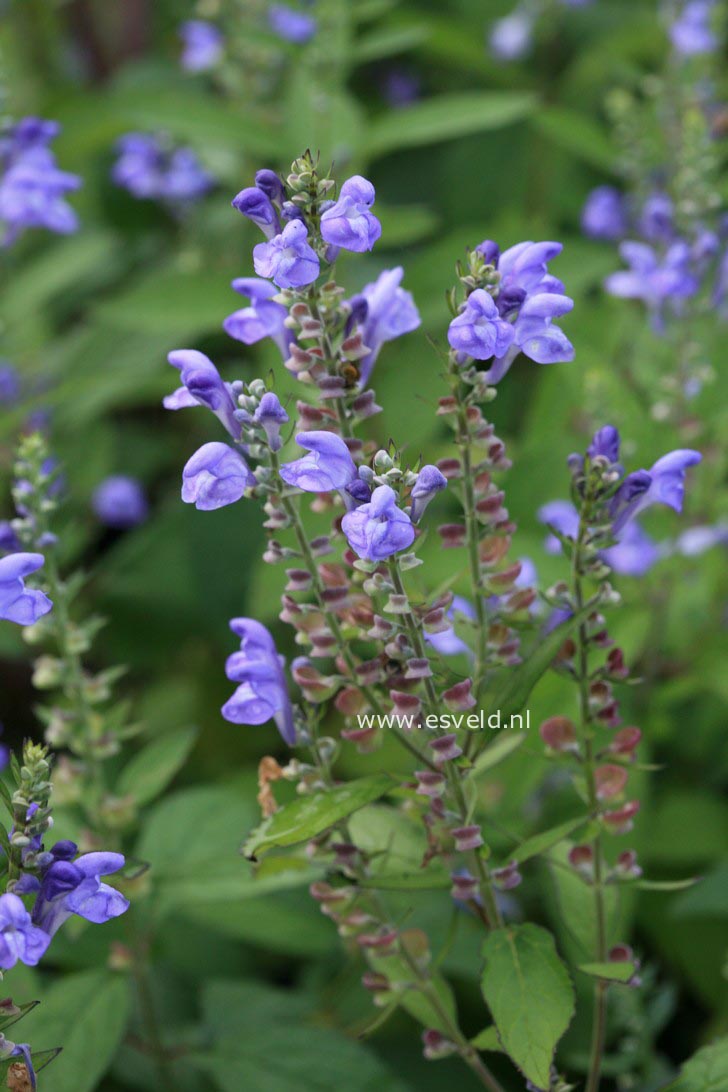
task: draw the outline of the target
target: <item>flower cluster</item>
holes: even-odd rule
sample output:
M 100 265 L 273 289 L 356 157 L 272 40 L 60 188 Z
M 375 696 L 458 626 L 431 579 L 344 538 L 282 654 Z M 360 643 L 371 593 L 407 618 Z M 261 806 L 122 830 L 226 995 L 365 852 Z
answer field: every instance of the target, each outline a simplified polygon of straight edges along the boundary
M 701 453 L 690 449 L 675 450 L 663 456 L 648 470 L 641 469 L 625 475 L 619 460 L 620 439 L 618 431 L 613 426 L 605 426 L 594 437 L 587 453 L 590 463 L 599 460 L 605 461 L 610 475 L 621 482 L 604 508 L 609 523 L 603 527 L 603 533 L 609 536 L 609 544 L 600 549 L 599 556 L 617 573 L 634 576 L 643 576 L 661 556 L 659 548 L 636 520 L 641 513 L 655 504 L 663 504 L 678 512 L 682 511 L 687 469 L 701 462 Z M 551 553 L 560 553 L 564 537 L 576 539 L 580 515 L 572 502 L 554 500 L 539 509 L 539 518 L 555 532 L 547 539 L 546 548 Z M 583 472 L 584 462 L 574 455 L 571 462 L 573 468 Z
M 573 781 L 586 803 L 584 843 L 571 847 L 570 863 L 602 899 L 604 883 L 635 879 L 640 873 L 631 850 L 608 862 L 601 843 L 602 833 L 628 831 L 639 804 L 622 798 L 640 732 L 626 727 L 594 750 L 594 733 L 620 724 L 613 685 L 628 674 L 621 651 L 612 648 L 599 666 L 589 660 L 609 644 L 601 613 L 618 598 L 606 580 L 647 507 L 659 502 L 680 511 L 687 469 L 701 460 L 696 450 L 671 451 L 648 471 L 625 472 L 619 462 L 619 435 L 610 427 L 597 432 L 585 457 L 571 457 L 574 506 L 542 513 L 571 563 L 572 584 L 561 582 L 543 595 L 553 614 L 545 620 L 534 589 L 534 564 L 509 558 L 514 528 L 498 476 L 509 467 L 504 445 L 482 413 L 519 354 L 541 365 L 572 361 L 575 350 L 560 324 L 574 304 L 550 266 L 562 250 L 560 243 L 524 241 L 503 251 L 489 239 L 467 253 L 448 298 L 451 314 L 444 374 L 448 390 L 438 403 L 437 416 L 452 429 L 455 451 L 435 463 L 408 459 L 394 441 L 379 450 L 359 430 L 379 409 L 371 384 L 383 345 L 418 328 L 419 315 L 398 268 L 385 271 L 354 296 L 337 284 L 335 265 L 340 249 L 368 253 L 381 237 L 372 183 L 356 175 L 337 188 L 305 154 L 284 180 L 266 169 L 232 203 L 265 237 L 253 249 L 254 276 L 237 278 L 232 287 L 249 302 L 224 320 L 225 332 L 247 346 L 269 339 L 301 386 L 301 399 L 284 407 L 270 381 L 226 382 L 206 356 L 191 348 L 169 354 L 183 385 L 164 400 L 168 409 L 204 405 L 225 429 L 226 439 L 205 443 L 183 470 L 182 499 L 206 511 L 240 502 L 262 504 L 267 541 L 264 560 L 287 567 L 279 620 L 293 628 L 299 653 L 287 670 L 270 631 L 254 618 L 234 618 L 230 626 L 241 645 L 226 661 L 226 677 L 237 686 L 221 711 L 230 724 L 276 723 L 282 742 L 297 752 L 282 768 L 271 755 L 261 762 L 259 800 L 266 818 L 278 809 L 271 785 L 280 778 L 295 782 L 298 795 L 347 794 L 332 770 L 341 748 L 373 753 L 389 735 L 415 763 L 396 790 L 425 839 L 419 871 L 489 930 L 501 927 L 521 878 L 521 861 L 489 847 L 478 817 L 473 774 L 488 757 L 489 740 L 466 720 L 540 642 L 548 641 L 555 669 L 580 682 L 580 718 L 552 717 L 541 729 L 548 756 L 579 763 Z M 427 997 L 433 988 L 427 943 L 399 926 L 376 893 L 379 849 L 363 847 L 344 817 L 305 835 L 307 858 L 323 865 L 327 877 L 310 891 L 340 931 L 362 950 L 370 966 L 363 983 L 386 1004 L 402 988 L 398 967 L 406 967 L 408 989 Z M 419 549 L 434 510 L 448 505 L 450 521 L 437 526 L 442 548 L 453 551 L 453 578 L 436 593 L 409 581 L 425 560 Z M 454 1052 L 479 1068 L 457 1025 L 424 1031 L 425 1055 L 432 1059 Z M 636 981 L 636 961 L 624 944 L 610 950 L 600 936 L 596 958 L 627 963 L 630 981 Z M 337 739 L 320 734 L 330 704 L 342 719 Z M 455 723 L 442 725 L 442 708 Z
M 36 965 L 48 949 L 54 935 L 73 914 L 93 923 L 101 924 L 121 915 L 128 909 L 129 902 L 118 890 L 103 882 L 102 877 L 118 872 L 124 867 L 125 859 L 120 853 L 95 852 L 78 855 L 78 846 L 70 841 L 58 841 L 47 851 L 42 839 L 52 824 L 50 808 L 50 763 L 47 748 L 27 742 L 24 747 L 22 765 L 17 765 L 14 772 L 16 783 L 11 799 L 13 824 L 9 837 L 9 851 L 5 861 L 7 872 L 6 890 L 0 897 L 0 968 L 7 971 L 19 961 L 30 966 Z M 20 896 L 33 901 L 30 911 Z
M 77 216 L 66 200 L 66 195 L 78 189 L 82 183 L 80 177 L 61 170 L 49 145 L 58 134 L 61 127 L 55 122 L 32 117 L 27 117 L 0 133 L 0 225 L 4 230 L 0 245 L 9 247 L 25 229 L 40 228 L 63 234 L 74 232 L 78 226 Z
M 163 135 L 143 133 L 129 133 L 118 140 L 116 147 L 117 158 L 112 169 L 112 180 L 138 199 L 153 199 L 161 201 L 173 208 L 182 208 L 199 200 L 214 186 L 215 180 L 203 167 L 194 151 L 187 147 L 176 147 Z
M 456 353 L 481 361 L 493 361 L 482 377 L 490 384 L 495 384 L 506 374 L 519 353 L 540 364 L 570 361 L 575 356 L 572 344 L 553 320 L 567 314 L 573 307 L 573 300 L 566 296 L 563 284 L 548 271 L 548 263 L 562 251 L 562 244 L 551 242 L 523 242 L 501 253 L 496 243 L 486 240 L 475 249 L 480 261 L 477 268 L 471 260 L 471 281 L 483 280 L 485 287 L 472 290 L 448 329 L 448 341 Z

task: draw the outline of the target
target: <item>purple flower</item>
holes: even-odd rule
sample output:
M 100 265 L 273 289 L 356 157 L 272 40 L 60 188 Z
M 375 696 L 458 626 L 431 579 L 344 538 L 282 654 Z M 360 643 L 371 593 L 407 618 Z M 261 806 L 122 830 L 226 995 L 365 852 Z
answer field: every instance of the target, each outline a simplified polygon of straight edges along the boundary
M 0 221 L 5 227 L 5 236 L 0 245 L 11 245 L 24 229 L 41 228 L 63 234 L 74 232 L 78 227 L 77 216 L 64 197 L 81 186 L 81 177 L 60 170 L 48 145 L 59 131 L 58 123 L 30 117 L 24 119 L 0 135 Z
M 628 229 L 628 219 L 626 201 L 623 194 L 614 187 L 607 185 L 596 187 L 588 196 L 581 214 L 581 224 L 584 234 L 593 239 L 614 240 L 622 238 Z
M 291 289 L 305 286 L 314 282 L 319 275 L 320 267 L 318 256 L 308 243 L 308 233 L 305 224 L 299 220 L 293 220 L 284 227 L 283 231 L 268 242 L 255 245 L 253 253 L 255 272 L 260 276 L 273 280 L 278 287 Z
M 407 106 L 419 100 L 422 92 L 422 86 L 420 78 L 414 73 L 401 68 L 392 68 L 386 74 L 382 82 L 382 88 L 385 99 L 392 108 L 399 109 Z
M 305 44 L 316 34 L 317 22 L 313 16 L 280 3 L 275 3 L 270 6 L 268 13 L 269 26 L 279 37 L 295 44 Z
M 565 295 L 563 283 L 548 272 L 548 263 L 562 251 L 561 244 L 554 242 L 523 242 L 501 253 L 494 241 L 486 240 L 476 248 L 489 264 L 495 267 L 499 275 L 497 295 L 494 300 L 499 318 L 512 324 L 513 336 L 510 346 L 495 359 L 484 375 L 488 382 L 497 383 L 506 374 L 520 351 L 537 363 L 545 364 L 573 360 L 574 350 L 570 342 L 559 328 L 553 325 L 553 320 L 573 309 L 573 301 Z
M 263 191 L 273 203 L 280 205 L 284 203 L 285 199 L 285 188 L 280 178 L 276 172 L 270 169 L 264 168 L 257 171 L 255 175 L 255 184 L 258 189 Z
M 410 517 L 413 523 L 418 524 L 428 504 L 438 492 L 447 487 L 447 479 L 436 466 L 428 464 L 422 467 L 412 488 L 411 497 Z
M 269 241 L 280 233 L 280 223 L 276 212 L 267 193 L 261 187 L 255 186 L 246 188 L 239 192 L 232 201 L 232 205 L 244 216 L 257 226 Z
M 606 458 L 611 465 L 618 464 L 620 451 L 620 438 L 618 430 L 613 426 L 604 426 L 595 433 L 587 450 L 588 455 L 592 459 L 599 457 Z
M 118 157 L 112 169 L 112 181 L 139 199 L 156 199 L 169 202 L 174 205 L 190 204 L 200 198 L 214 185 L 214 179 L 203 168 L 194 152 L 188 148 L 170 148 L 163 138 L 154 134 L 131 133 L 120 138 L 116 145 Z
M 533 34 L 533 18 L 527 11 L 516 8 L 512 13 L 494 22 L 490 30 L 489 39 L 490 52 L 496 60 L 507 62 L 518 60 L 525 56 L 531 49 Z
M 288 357 L 290 344 L 294 340 L 292 332 L 285 327 L 287 312 L 285 308 L 271 299 L 277 294 L 276 288 L 267 281 L 256 278 L 238 278 L 231 283 L 234 290 L 250 300 L 250 306 L 235 311 L 224 320 L 223 327 L 230 337 L 249 345 L 256 343 L 269 336 L 278 347 L 284 360 Z
M 357 478 L 357 470 L 347 446 L 343 439 L 332 432 L 322 431 L 312 431 L 297 434 L 296 439 L 298 445 L 311 453 L 293 462 L 280 466 L 280 476 L 288 484 L 307 492 L 321 493 L 344 489 Z
M 163 400 L 164 408 L 175 410 L 197 405 L 204 405 L 214 413 L 234 439 L 239 439 L 241 432 L 240 424 L 235 416 L 236 406 L 230 386 L 223 381 L 213 363 L 201 352 L 194 350 L 176 350 L 167 355 L 169 363 L 180 370 L 183 385 Z
M 292 747 L 296 743 L 296 732 L 282 662 L 278 654 L 271 634 L 260 622 L 245 618 L 235 618 L 230 623 L 230 628 L 241 640 L 240 651 L 231 655 L 226 662 L 226 675 L 232 681 L 240 684 L 235 692 L 222 708 L 222 716 L 231 723 L 257 725 L 273 718 L 284 741 Z
M 256 485 L 256 480 L 240 452 L 221 442 L 210 442 L 203 445 L 188 461 L 183 469 L 182 500 L 187 503 L 193 503 L 199 511 L 211 511 L 236 502 L 243 497 L 246 490 Z
M 676 52 L 683 56 L 692 56 L 712 52 L 718 48 L 719 40 L 711 28 L 711 19 L 714 7 L 713 0 L 687 0 L 677 18 L 670 27 L 670 38 Z
M 712 526 L 698 526 L 690 528 L 677 537 L 674 547 L 675 552 L 687 557 L 696 557 L 718 545 L 728 546 L 728 522 Z
M 135 479 L 125 475 L 114 475 L 103 480 L 95 490 L 92 499 L 92 506 L 95 513 L 102 522 L 113 528 L 126 529 L 144 522 L 148 515 L 148 503 L 142 485 Z
M 600 557 L 616 572 L 623 575 L 638 577 L 645 575 L 659 559 L 661 554 L 651 537 L 634 521 L 627 524 L 620 535 L 616 544 L 600 552 Z
M 21 389 L 19 376 L 17 370 L 10 364 L 0 360 L 0 405 L 11 405 L 16 403 L 20 399 Z
M 0 522 L 0 553 L 16 553 L 21 551 L 22 545 L 13 528 L 11 523 L 5 519 Z
M 650 245 L 629 241 L 621 244 L 620 253 L 631 267 L 629 271 L 620 271 L 610 275 L 605 282 L 606 290 L 617 297 L 643 300 L 652 316 L 653 323 L 658 330 L 662 328 L 662 312 L 666 301 L 683 299 L 695 294 L 699 287 L 698 281 L 689 268 L 690 249 L 685 242 L 679 241 L 671 245 L 661 258 Z
M 397 496 L 389 486 L 381 485 L 374 490 L 370 501 L 347 513 L 342 520 L 342 529 L 352 549 L 364 560 L 379 561 L 407 548 L 414 542 L 415 534 L 414 527 L 408 515 L 397 507 Z
M 203 72 L 215 67 L 222 55 L 224 43 L 224 39 L 220 30 L 212 23 L 202 20 L 190 20 L 183 23 L 178 30 L 183 43 L 183 50 L 180 62 L 183 69 L 190 72 Z
M 644 202 L 639 219 L 638 227 L 641 234 L 649 243 L 669 243 L 674 237 L 674 208 L 672 200 L 667 194 L 657 191 L 649 195 Z
M 103 882 L 100 877 L 117 872 L 124 866 L 125 860 L 121 854 L 112 852 L 92 852 L 71 860 L 78 848 L 72 842 L 59 842 L 51 849 L 52 862 L 43 870 L 36 901 L 32 911 L 32 921 L 52 937 L 67 919 L 75 914 L 93 923 L 102 924 L 122 914 L 128 909 L 129 901 L 119 891 Z
M 349 301 L 354 315 L 360 307 L 366 306 L 365 316 L 359 322 L 364 343 L 370 352 L 359 362 L 360 384 L 363 388 L 368 381 L 382 345 L 418 328 L 422 322 L 411 293 L 400 287 L 404 272 L 401 266 L 382 272 L 375 282 L 366 285 L 360 294 Z
M 375 199 L 375 189 L 371 182 L 358 175 L 350 178 L 342 184 L 338 200 L 321 215 L 321 234 L 324 240 L 330 244 L 354 252 L 363 252 L 371 250 L 381 234 L 381 223 L 370 211 Z
M 29 966 L 35 966 L 46 951 L 51 939 L 50 935 L 34 924 L 20 897 L 12 893 L 0 894 L 0 969 L 7 970 L 13 967 L 18 960 Z
M 512 325 L 500 317 L 496 304 L 491 296 L 484 289 L 478 289 L 468 296 L 464 309 L 450 324 L 448 331 L 448 341 L 452 348 L 478 360 L 487 360 L 495 356 L 500 357 L 504 356 L 514 341 L 514 329 Z
M 37 589 L 26 589 L 23 579 L 43 566 L 45 560 L 41 554 L 21 552 L 8 555 L 0 559 L 0 620 L 11 621 L 23 626 L 31 625 L 46 614 L 52 609 L 52 603 L 45 593 Z
M 281 427 L 289 421 L 289 416 L 281 404 L 277 396 L 272 392 L 266 392 L 261 399 L 253 417 L 254 422 L 261 426 L 266 434 L 269 447 L 272 451 L 279 451 L 282 445 L 280 435 Z
M 661 503 L 681 513 L 684 497 L 686 469 L 701 462 L 702 456 L 699 452 L 691 449 L 678 449 L 658 459 L 649 471 L 639 470 L 628 474 L 620 486 L 612 502 L 614 517 L 614 529 L 615 535 L 639 513 L 653 504 Z

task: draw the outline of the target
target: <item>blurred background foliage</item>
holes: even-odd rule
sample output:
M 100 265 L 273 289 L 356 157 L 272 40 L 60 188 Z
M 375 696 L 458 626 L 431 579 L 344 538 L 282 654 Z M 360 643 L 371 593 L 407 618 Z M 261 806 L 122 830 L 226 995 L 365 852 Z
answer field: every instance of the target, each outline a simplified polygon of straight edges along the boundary
M 339 279 L 354 291 L 388 265 L 402 264 L 424 327 L 386 349 L 374 378 L 382 413 L 372 431 L 434 461 L 448 440 L 433 411 L 442 389 L 437 358 L 425 335 L 443 342 L 454 263 L 466 248 L 489 236 L 506 246 L 526 238 L 564 241 L 555 270 L 577 303 L 565 326 L 577 350 L 575 363 L 542 369 L 521 357 L 501 387 L 493 416 L 515 465 L 506 482 L 509 509 L 519 523 L 518 554 L 534 558 L 543 587 L 560 576 L 560 560 L 545 555 L 535 509 L 567 491 L 566 455 L 584 446 L 591 426 L 614 422 L 624 433 L 628 465 L 647 466 L 667 449 L 690 444 L 650 417 L 628 383 L 631 368 L 669 366 L 669 351 L 651 335 L 641 309 L 606 296 L 600 282 L 618 263 L 611 246 L 582 238 L 578 219 L 590 188 L 614 178 L 618 157 L 604 107 L 614 87 L 635 88 L 663 63 L 667 43 L 651 0 L 601 0 L 586 9 L 550 6 L 531 57 L 520 64 L 496 64 L 485 50 L 486 25 L 505 8 L 501 0 L 318 0 L 319 33 L 306 47 L 280 42 L 261 23 L 262 2 L 231 0 L 223 5 L 231 52 L 220 71 L 192 76 L 180 70 L 178 25 L 195 14 L 214 17 L 222 5 L 206 0 L 196 12 L 182 0 L 19 0 L 1 7 L 6 115 L 57 118 L 64 128 L 55 145 L 60 165 L 85 180 L 74 201 L 83 229 L 67 239 L 29 232 L 3 267 L 1 353 L 23 373 L 24 399 L 0 415 L 1 516 L 10 513 L 8 481 L 15 436 L 32 409 L 48 410 L 52 443 L 69 481 L 62 533 L 66 560 L 89 575 L 83 598 L 108 619 L 97 646 L 99 664 L 127 664 L 126 688 L 148 739 L 168 739 L 158 785 L 137 793 L 141 832 L 134 853 L 154 866 L 143 880 L 133 919 L 153 968 L 150 999 L 128 990 L 125 977 L 92 969 L 107 959 L 110 938 L 126 943 L 127 922 L 59 939 L 50 970 L 14 972 L 14 989 L 45 1001 L 22 1027 L 38 1046 L 67 1046 L 41 1086 L 59 1091 L 160 1088 L 144 1044 L 150 1037 L 187 1046 L 175 1068 L 176 1088 L 262 1089 L 434 1089 L 450 1078 L 471 1087 L 454 1062 L 424 1063 L 415 1026 L 398 1014 L 363 1047 L 356 1042 L 375 1012 L 331 927 L 302 888 L 281 891 L 275 874 L 253 884 L 237 850 L 243 834 L 256 821 L 255 770 L 260 755 L 281 750 L 274 727 L 234 729 L 219 717 L 231 616 L 251 613 L 271 624 L 286 651 L 288 636 L 276 621 L 280 573 L 262 564 L 257 511 L 242 504 L 204 515 L 179 502 L 180 467 L 200 442 L 217 437 L 206 413 L 164 414 L 160 399 L 176 384 L 164 357 L 172 348 L 193 347 L 208 353 L 228 380 L 275 373 L 278 392 L 297 394 L 271 347 L 245 348 L 222 333 L 221 320 L 238 305 L 229 281 L 250 274 L 255 231 L 229 204 L 261 165 L 282 169 L 308 145 L 339 175 L 363 172 L 376 184 L 383 236 L 372 255 L 341 258 Z M 682 1060 L 728 1023 L 728 800 L 725 551 L 663 562 L 641 581 L 620 580 L 627 607 L 615 617 L 618 639 L 645 681 L 625 699 L 657 770 L 644 783 L 635 839 L 648 876 L 668 880 L 701 874 L 706 882 L 682 893 L 642 892 L 623 910 L 645 968 L 645 990 L 618 993 L 620 1039 L 607 1083 L 644 1090 L 662 1087 Z M 218 184 L 205 200 L 177 218 L 153 201 L 138 201 L 110 181 L 114 141 L 131 130 L 162 131 L 193 147 Z M 484 777 L 482 791 L 496 843 L 502 828 L 523 836 L 564 816 L 565 800 L 534 744 Z M 440 937 L 444 969 L 455 977 L 466 1028 L 474 1034 L 483 1024 L 469 920 L 436 922 L 424 894 L 402 905 Z M 8 743 L 37 732 L 27 658 L 13 626 L 0 628 L 0 713 Z M 104 530 L 91 513 L 90 496 L 100 480 L 117 472 L 139 477 L 151 496 L 150 520 L 127 533 Z M 518 893 L 531 916 L 550 918 L 565 944 L 578 943 L 579 908 L 546 869 L 532 872 Z M 717 374 L 693 405 L 724 439 L 728 410 L 723 328 L 704 330 L 705 353 Z M 725 496 L 708 471 L 696 474 L 689 522 L 704 522 L 727 510 Z M 551 675 L 531 698 L 531 725 L 571 706 L 569 685 Z M 417 91 L 417 101 L 396 108 L 387 99 L 392 77 L 405 77 Z M 578 1066 L 587 1030 L 576 1024 L 565 1039 L 564 1059 Z M 449 559 L 430 541 L 426 551 L 433 584 L 446 573 Z M 677 516 L 651 513 L 650 531 L 664 538 L 677 532 Z M 636 1084 L 621 1083 L 618 1071 L 628 1055 L 642 1075 Z M 347 753 L 342 770 L 365 769 L 369 760 Z M 167 798 L 147 804 L 173 778 Z

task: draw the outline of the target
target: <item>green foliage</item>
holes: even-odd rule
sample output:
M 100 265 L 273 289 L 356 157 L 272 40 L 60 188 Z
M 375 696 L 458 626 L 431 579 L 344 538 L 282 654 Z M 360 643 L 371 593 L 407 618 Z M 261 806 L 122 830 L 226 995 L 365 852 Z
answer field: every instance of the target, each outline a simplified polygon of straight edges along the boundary
M 535 925 L 525 924 L 494 930 L 485 941 L 483 947 L 484 966 L 481 982 L 483 994 L 492 1014 L 501 1044 L 524 1075 L 539 1087 L 547 1087 L 550 1082 L 550 1071 L 556 1046 L 571 1022 L 574 1010 L 574 990 L 566 968 L 558 956 L 553 938 L 547 931 Z
M 245 841 L 243 852 L 248 858 L 256 859 L 275 847 L 284 847 L 298 844 L 311 839 L 333 827 L 361 808 L 380 798 L 392 788 L 392 782 L 387 775 L 377 775 L 347 783 L 314 796 L 302 797 L 281 808 L 266 820 Z
M 728 1082 L 728 1038 L 723 1038 L 715 1043 L 704 1047 L 683 1067 L 679 1078 L 668 1086 L 667 1092 L 721 1092 Z
M 23 1036 L 33 1043 L 45 1046 L 62 1045 L 62 1052 L 54 1063 L 48 1086 L 56 1092 L 91 1092 L 107 1069 L 118 1049 L 128 1023 L 131 1002 L 130 985 L 125 976 L 103 971 L 86 971 L 63 978 L 44 991 L 42 1004 L 27 1015 L 23 1022 Z
M 311 1092 L 328 1092 L 333 1088 L 346 1086 L 356 1092 L 404 1092 L 405 1086 L 367 1049 L 342 1035 L 311 1024 L 305 999 L 290 993 L 251 984 L 211 982 L 203 994 L 204 1014 L 214 1037 L 213 1047 L 208 1051 L 195 1052 L 190 1060 L 204 1072 L 213 1077 L 222 1092 L 236 1092 L 245 1087 L 253 1087 L 261 1092 L 297 1092 L 301 1087 L 302 1074 Z M 239 1015 L 245 1013 L 246 1035 L 240 1035 Z

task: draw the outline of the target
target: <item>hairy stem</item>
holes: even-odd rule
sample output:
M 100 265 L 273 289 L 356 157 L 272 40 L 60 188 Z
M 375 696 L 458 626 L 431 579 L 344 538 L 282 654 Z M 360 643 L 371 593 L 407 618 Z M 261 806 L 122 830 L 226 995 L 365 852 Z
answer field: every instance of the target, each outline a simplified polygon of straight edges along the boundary
M 579 686 L 580 719 L 583 737 L 583 765 L 590 813 L 594 818 L 598 812 L 598 805 L 591 712 L 589 702 L 588 634 L 585 623 L 580 623 L 577 633 L 577 667 Z M 606 1030 L 606 1004 L 607 990 L 605 982 L 599 981 L 595 984 L 592 1035 L 589 1068 L 585 1092 L 598 1092 Z M 596 927 L 596 961 L 600 963 L 607 961 L 607 933 L 604 894 L 604 859 L 601 833 L 597 834 L 591 843 L 594 869 L 593 884 Z M 572 587 L 575 609 L 581 612 L 585 602 L 582 574 L 583 551 L 588 531 L 588 504 L 584 504 L 572 561 Z
M 482 898 L 485 924 L 490 927 L 502 926 L 502 917 L 494 894 L 492 881 L 486 863 L 478 851 L 474 849 L 469 856 L 476 870 Z M 467 803 L 460 776 L 453 764 L 448 762 L 445 766 L 445 771 L 459 821 L 464 826 L 470 822 L 470 810 Z M 409 609 L 401 616 L 411 644 L 418 658 L 427 659 L 427 652 L 421 629 L 412 611 Z M 396 593 L 409 602 L 398 564 L 395 558 L 390 558 L 388 564 L 389 573 Z M 427 703 L 425 709 L 435 716 L 437 724 L 438 698 L 431 676 L 426 676 L 424 680 Z
M 378 696 L 373 688 L 360 682 L 356 673 L 357 663 L 349 643 L 343 633 L 339 619 L 335 612 L 329 609 L 325 601 L 323 585 L 297 506 L 289 496 L 281 494 L 280 503 L 288 518 L 295 535 L 300 552 L 311 579 L 318 606 L 325 618 L 328 626 L 337 642 L 339 651 L 346 665 L 351 681 L 364 695 L 370 707 L 377 716 L 384 717 L 384 710 Z M 392 723 L 388 726 L 401 745 L 411 753 L 417 760 L 430 768 L 434 768 L 432 761 L 420 751 L 398 726 Z M 271 452 L 271 464 L 277 475 L 279 466 L 277 453 Z

